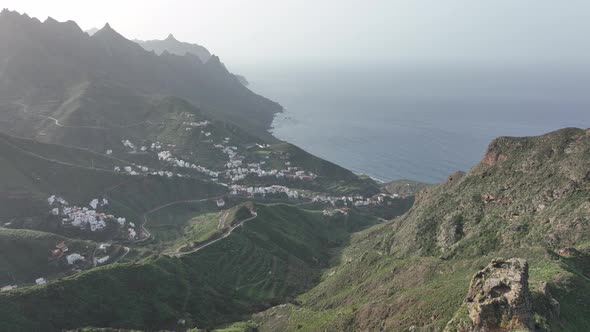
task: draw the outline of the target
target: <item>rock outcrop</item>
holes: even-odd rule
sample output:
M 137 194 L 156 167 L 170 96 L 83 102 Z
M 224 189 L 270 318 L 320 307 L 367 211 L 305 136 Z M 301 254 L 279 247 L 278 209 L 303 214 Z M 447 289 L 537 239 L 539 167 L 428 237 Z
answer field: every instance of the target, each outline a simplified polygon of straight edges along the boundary
M 534 318 L 531 299 L 528 287 L 528 265 L 525 259 L 513 258 L 508 260 L 498 259 L 492 261 L 487 267 L 476 273 L 471 282 L 468 294 L 462 311 L 467 313 L 468 317 L 462 317 L 459 313 L 447 326 L 446 331 L 479 332 L 488 332 L 522 330 L 527 331 L 534 331 Z

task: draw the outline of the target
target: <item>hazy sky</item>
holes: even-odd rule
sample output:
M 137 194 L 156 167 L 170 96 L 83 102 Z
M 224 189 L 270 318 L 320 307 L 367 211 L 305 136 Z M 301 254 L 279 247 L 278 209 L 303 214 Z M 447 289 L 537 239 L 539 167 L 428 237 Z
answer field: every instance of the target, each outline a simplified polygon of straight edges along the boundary
M 49 16 L 61 21 L 71 19 L 77 21 L 82 28 L 101 27 L 108 21 L 113 27 L 128 38 L 161 39 L 172 33 L 180 40 L 200 43 L 222 58 L 229 65 L 265 63 L 370 63 L 407 62 L 526 62 L 552 63 L 561 64 L 588 63 L 590 59 L 590 1 L 584 0 L 328 0 L 177 0 L 160 1 L 140 0 L 107 0 L 91 1 L 69 0 L 3 0 L 0 5 L 43 19 Z

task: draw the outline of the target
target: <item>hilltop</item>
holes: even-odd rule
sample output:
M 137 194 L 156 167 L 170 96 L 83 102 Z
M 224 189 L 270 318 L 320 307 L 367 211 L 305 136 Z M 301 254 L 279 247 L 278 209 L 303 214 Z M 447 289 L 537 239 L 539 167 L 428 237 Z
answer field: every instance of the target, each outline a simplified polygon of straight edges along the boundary
M 529 286 L 532 294 L 536 328 L 554 331 L 586 330 L 590 327 L 588 303 L 590 255 L 589 247 L 590 213 L 588 204 L 590 197 L 590 131 L 570 128 L 540 136 L 523 138 L 501 137 L 491 143 L 482 161 L 468 172 L 455 174 L 442 184 L 427 188 L 418 194 L 415 205 L 404 215 L 387 224 L 377 226 L 356 235 L 341 256 L 342 264 L 325 272 L 320 284 L 297 299 L 301 304 L 277 307 L 253 317 L 261 331 L 335 328 L 339 330 L 403 330 L 412 327 L 416 330 L 442 330 L 459 309 L 467 293 L 471 276 L 496 257 L 520 257 L 528 260 L 530 268 Z M 548 303 L 557 303 L 561 309 L 557 314 Z

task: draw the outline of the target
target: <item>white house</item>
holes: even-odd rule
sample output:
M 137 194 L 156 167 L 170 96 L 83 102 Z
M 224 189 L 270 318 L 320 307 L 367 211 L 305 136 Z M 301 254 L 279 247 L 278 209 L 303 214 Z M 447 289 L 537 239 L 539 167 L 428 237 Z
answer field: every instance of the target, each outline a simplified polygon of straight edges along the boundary
M 68 264 L 72 265 L 77 262 L 80 261 L 84 261 L 85 259 L 83 256 L 77 253 L 75 253 L 68 255 L 66 258 Z
M 220 198 L 216 200 L 216 203 L 217 207 L 223 207 L 225 205 L 225 201 L 221 198 Z
M 41 285 L 46 283 L 46 280 L 43 278 L 39 278 L 35 280 L 35 282 L 37 285 Z

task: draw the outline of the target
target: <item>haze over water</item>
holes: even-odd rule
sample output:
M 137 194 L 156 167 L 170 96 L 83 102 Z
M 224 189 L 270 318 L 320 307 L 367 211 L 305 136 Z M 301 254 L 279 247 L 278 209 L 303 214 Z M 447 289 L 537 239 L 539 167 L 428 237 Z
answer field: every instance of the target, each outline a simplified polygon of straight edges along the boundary
M 411 179 L 437 183 L 456 170 L 468 170 L 481 159 L 489 142 L 497 136 L 516 136 L 537 135 L 565 127 L 590 127 L 590 71 L 581 69 L 529 68 L 401 67 L 375 68 L 369 67 L 324 67 L 298 68 L 278 67 L 241 70 L 250 81 L 252 90 L 282 104 L 287 110 L 275 118 L 272 131 L 275 136 L 295 144 L 312 153 L 359 173 L 366 174 L 380 180 Z

